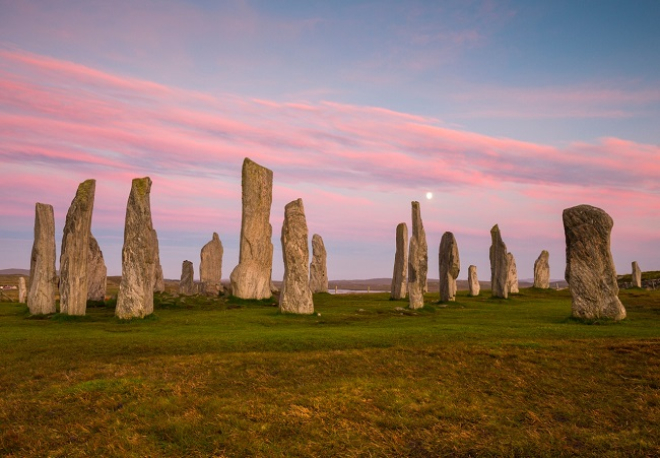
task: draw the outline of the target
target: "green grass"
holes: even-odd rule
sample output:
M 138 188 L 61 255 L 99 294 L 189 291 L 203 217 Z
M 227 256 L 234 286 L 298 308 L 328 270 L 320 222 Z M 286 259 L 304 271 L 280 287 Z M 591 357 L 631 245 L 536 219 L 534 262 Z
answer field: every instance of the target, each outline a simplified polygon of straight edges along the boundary
M 626 321 L 587 324 L 570 319 L 570 297 L 567 291 L 525 289 L 507 300 L 468 296 L 461 292 L 454 303 L 437 304 L 429 294 L 426 307 L 417 311 L 394 310 L 408 303 L 389 300 L 389 294 L 315 295 L 315 316 L 280 315 L 274 302 L 155 296 L 156 313 L 148 319 L 123 321 L 114 318 L 114 303 L 95 304 L 84 317 L 30 317 L 24 305 L 0 302 L 0 456 L 265 456 L 659 456 L 660 447 L 660 291 L 626 290 L 620 296 L 629 313 Z

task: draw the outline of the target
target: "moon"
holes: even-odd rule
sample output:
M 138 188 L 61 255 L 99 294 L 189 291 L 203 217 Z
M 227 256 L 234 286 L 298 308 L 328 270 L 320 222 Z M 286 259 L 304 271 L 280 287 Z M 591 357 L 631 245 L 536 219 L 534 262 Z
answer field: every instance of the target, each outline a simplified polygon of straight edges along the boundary
M 427 192 L 426 195 L 427 200 L 431 200 L 433 197 L 433 193 L 431 192 Z

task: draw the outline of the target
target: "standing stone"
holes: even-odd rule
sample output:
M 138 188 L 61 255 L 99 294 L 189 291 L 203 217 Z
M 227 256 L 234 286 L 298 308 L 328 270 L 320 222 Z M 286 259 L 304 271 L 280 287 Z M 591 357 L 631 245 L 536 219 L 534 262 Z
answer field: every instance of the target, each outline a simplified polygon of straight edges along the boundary
M 212 236 L 212 240 L 205 244 L 200 253 L 200 280 L 202 293 L 211 296 L 217 296 L 222 292 L 223 288 L 221 283 L 222 271 L 222 267 L 223 247 L 218 235 L 215 231 Z
M 122 251 L 122 277 L 119 289 L 115 315 L 121 319 L 127 319 L 146 316 L 153 313 L 153 300 L 155 259 L 156 255 L 150 206 L 150 191 L 152 182 L 149 177 L 133 179 L 131 190 L 128 200 L 126 213 L 123 250 Z
M 467 293 L 471 296 L 479 296 L 480 292 L 480 286 L 477 275 L 477 267 L 471 264 L 468 269 L 468 286 L 469 292 Z
M 515 259 L 512 253 L 507 253 L 509 269 L 508 272 L 508 293 L 519 293 L 519 284 Z
M 455 301 L 455 297 L 457 289 L 456 280 L 460 272 L 460 264 L 459 253 L 457 243 L 453 233 L 449 232 L 445 232 L 442 237 L 439 249 L 439 283 L 440 301 Z
M 34 241 L 31 256 L 28 297 L 26 301 L 31 315 L 46 314 L 51 314 L 56 312 L 55 294 L 57 286 L 57 279 L 55 267 L 56 251 L 54 217 L 53 206 L 36 202 L 35 212 Z
M 312 261 L 310 265 L 310 288 L 313 293 L 328 292 L 327 256 L 327 254 L 322 237 L 315 233 L 312 238 Z
M 428 268 L 428 248 L 424 229 L 421 217 L 420 204 L 416 200 L 411 203 L 412 209 L 412 235 L 410 239 L 408 262 L 408 284 L 409 308 L 414 309 L 422 308 L 424 305 L 424 298 L 423 294 L 426 284 Z
M 96 239 L 90 234 L 88 247 L 87 268 L 87 300 L 96 301 L 104 301 L 105 299 L 107 284 L 107 268 L 104 261 L 103 255 Z
M 407 278 L 408 256 L 407 250 L 408 246 L 408 232 L 406 223 L 402 222 L 397 225 L 396 232 L 396 247 L 394 267 L 391 288 L 391 299 L 395 300 L 404 299 L 407 293 Z
M 27 292 L 26 285 L 25 277 L 21 276 L 20 278 L 19 276 L 18 293 L 19 296 L 18 301 L 20 303 L 26 303 L 27 296 Z
M 162 266 L 160 261 L 159 248 L 159 243 L 157 233 L 155 229 L 152 230 L 155 261 L 154 262 L 154 278 L 153 291 L 156 292 L 161 293 L 165 291 L 165 286 Z
M 492 242 L 489 255 L 491 268 L 491 287 L 493 297 L 507 298 L 509 292 L 508 288 L 509 262 L 507 248 L 501 237 L 498 225 L 496 223 L 491 230 L 491 238 Z
M 550 285 L 550 278 L 549 255 L 549 251 L 543 250 L 537 259 L 534 264 L 534 283 L 533 285 L 535 288 L 548 289 Z
M 639 267 L 637 262 L 635 261 L 636 262 L 632 262 L 632 286 L 637 288 L 641 288 L 642 284 L 642 273 L 640 268 Z
M 608 318 L 616 320 L 620 320 L 626 317 L 626 311 L 618 297 L 619 288 L 617 283 L 616 272 L 610 249 L 610 235 L 613 224 L 612 218 L 602 209 L 587 205 L 580 205 L 563 210 L 563 219 L 566 242 L 566 264 L 565 278 L 569 285 L 572 297 L 572 313 L 574 317 L 588 319 Z
M 272 171 L 253 162 L 249 158 L 245 158 L 242 171 L 242 217 L 239 262 L 230 275 L 232 294 L 237 297 L 245 299 L 263 299 L 271 297 L 271 283 L 273 248 L 271 240 L 272 232 L 272 227 L 269 221 L 272 198 L 272 191 L 273 175 Z
M 88 290 L 87 268 L 88 264 L 89 243 L 95 190 L 95 180 L 87 180 L 79 185 L 75 196 L 68 211 L 64 228 L 61 248 L 60 267 L 60 313 L 71 315 L 85 315 Z
M 179 285 L 178 293 L 181 295 L 191 296 L 196 294 L 196 290 L 194 280 L 194 270 L 192 261 L 184 260 L 182 266 L 182 270 L 181 277 Z
M 281 237 L 284 266 L 284 274 L 279 301 L 279 308 L 281 312 L 301 314 L 312 314 L 314 310 L 312 292 L 309 285 L 309 278 L 308 263 L 309 259 L 308 232 L 302 199 L 298 199 L 289 203 L 285 207 L 285 214 Z

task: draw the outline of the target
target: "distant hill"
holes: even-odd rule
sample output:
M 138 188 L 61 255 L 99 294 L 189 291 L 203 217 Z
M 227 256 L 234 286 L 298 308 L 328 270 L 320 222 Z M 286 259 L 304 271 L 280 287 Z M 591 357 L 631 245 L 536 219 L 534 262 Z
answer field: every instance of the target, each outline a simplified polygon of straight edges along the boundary
M 0 271 L 0 275 L 22 275 L 29 276 L 30 272 L 29 269 L 20 269 L 12 268 L 10 269 L 1 269 Z

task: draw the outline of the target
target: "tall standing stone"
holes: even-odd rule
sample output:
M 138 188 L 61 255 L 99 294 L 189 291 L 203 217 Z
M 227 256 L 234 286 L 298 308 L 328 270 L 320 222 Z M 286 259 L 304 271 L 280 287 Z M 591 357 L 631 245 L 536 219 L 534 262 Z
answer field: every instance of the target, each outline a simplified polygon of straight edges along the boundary
M 468 269 L 468 294 L 471 296 L 479 296 L 480 292 L 480 286 L 477 275 L 477 267 L 471 264 Z
M 55 266 L 56 252 L 54 217 L 53 206 L 36 202 L 35 211 L 34 240 L 31 255 L 29 285 L 27 304 L 32 315 L 56 313 L 55 295 L 57 286 L 57 279 Z
M 181 277 L 179 285 L 178 293 L 181 295 L 191 296 L 196 294 L 196 289 L 194 281 L 194 270 L 192 261 L 185 260 L 182 264 L 182 270 Z
M 395 258 L 391 288 L 391 299 L 397 300 L 406 298 L 407 290 L 408 246 L 408 232 L 406 223 L 402 222 L 397 225 L 396 232 L 396 245 Z
M 212 236 L 212 240 L 205 244 L 200 253 L 200 280 L 202 293 L 211 296 L 217 296 L 222 292 L 223 288 L 221 282 L 222 270 L 223 247 L 218 235 L 215 231 Z
M 327 256 L 327 254 L 322 237 L 315 233 L 312 238 L 312 261 L 310 265 L 310 288 L 313 293 L 328 292 Z
M 162 266 L 160 261 L 159 248 L 159 244 L 157 232 L 154 228 L 152 231 L 153 238 L 154 256 L 155 257 L 154 264 L 154 272 L 153 291 L 156 292 L 161 293 L 165 291 L 165 287 L 163 271 Z
M 460 264 L 459 253 L 457 243 L 453 233 L 449 232 L 445 232 L 442 237 L 439 248 L 439 283 L 440 301 L 455 301 L 455 297 L 457 289 L 456 280 L 460 272 Z
M 281 312 L 301 314 L 312 314 L 314 310 L 312 292 L 309 285 L 309 278 L 308 263 L 309 259 L 308 232 L 302 199 L 298 199 L 289 203 L 285 207 L 285 214 L 281 237 L 284 266 L 284 274 L 279 301 L 279 308 Z
M 149 177 L 133 179 L 131 190 L 128 200 L 126 213 L 123 250 L 122 251 L 122 277 L 119 290 L 115 315 L 121 319 L 140 318 L 153 313 L 153 301 L 155 258 L 155 253 L 153 229 L 150 206 L 150 193 L 152 182 Z
M 27 291 L 25 277 L 21 276 L 19 277 L 18 292 L 18 297 L 19 295 L 18 302 L 21 303 L 26 303 L 27 297 Z
M 491 230 L 491 238 L 492 242 L 489 255 L 491 268 L 491 284 L 492 294 L 494 297 L 507 298 L 509 292 L 508 288 L 509 266 L 509 261 L 507 248 L 501 237 L 498 225 L 496 223 Z
M 424 306 L 424 297 L 423 295 L 426 284 L 428 268 L 428 246 L 421 216 L 420 204 L 416 201 L 411 202 L 412 210 L 412 235 L 410 239 L 408 262 L 408 286 L 409 308 L 413 309 L 417 309 Z
M 517 272 L 517 268 L 514 255 L 511 253 L 507 253 L 509 269 L 508 272 L 508 293 L 519 293 L 519 284 Z
M 104 261 L 103 254 L 96 239 L 90 234 L 88 247 L 87 268 L 87 300 L 96 301 L 104 301 L 107 288 L 107 268 Z
M 636 261 L 632 262 L 632 286 L 637 288 L 641 288 L 642 286 L 642 273 Z
M 563 210 L 563 219 L 566 242 L 566 264 L 565 278 L 569 285 L 572 297 L 572 313 L 574 317 L 588 319 L 608 318 L 616 320 L 620 320 L 626 317 L 626 311 L 618 297 L 619 288 L 617 283 L 616 272 L 610 249 L 610 235 L 613 224 L 612 218 L 602 209 L 587 205 L 580 205 Z
M 230 275 L 232 294 L 237 297 L 245 299 L 263 299 L 271 297 L 271 283 L 273 248 L 271 240 L 272 232 L 272 227 L 269 221 L 272 199 L 272 193 L 273 175 L 272 171 L 253 162 L 249 158 L 245 158 L 242 171 L 242 217 L 239 262 Z
M 549 255 L 549 251 L 543 250 L 537 259 L 534 264 L 534 283 L 533 285 L 535 288 L 548 289 L 550 285 L 550 278 Z
M 95 180 L 87 180 L 79 185 L 75 196 L 68 211 L 64 228 L 61 248 L 60 267 L 60 313 L 71 315 L 85 315 L 88 292 L 87 268 L 88 264 L 89 240 L 91 233 L 91 227 L 95 190 Z

